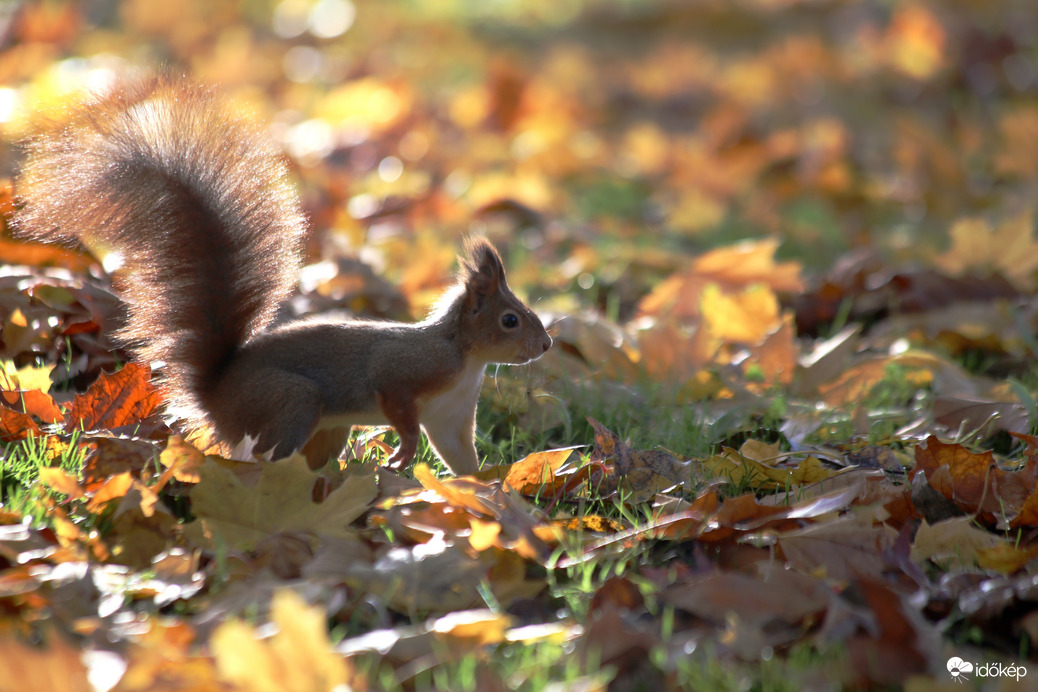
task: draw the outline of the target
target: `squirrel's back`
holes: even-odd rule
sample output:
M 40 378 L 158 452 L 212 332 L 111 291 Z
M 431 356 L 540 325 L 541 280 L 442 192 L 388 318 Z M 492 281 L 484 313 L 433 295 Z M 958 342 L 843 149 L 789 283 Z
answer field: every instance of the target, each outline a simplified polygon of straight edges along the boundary
M 21 206 L 14 223 L 21 234 L 47 241 L 80 241 L 121 254 L 128 273 L 123 290 L 131 317 L 119 336 L 145 361 L 164 360 L 167 384 L 173 404 L 201 416 L 199 402 L 240 348 L 254 334 L 266 327 L 296 280 L 301 244 L 307 226 L 281 154 L 257 128 L 239 117 L 210 90 L 173 79 L 156 79 L 119 85 L 109 94 L 75 107 L 68 117 L 29 141 L 16 189 Z

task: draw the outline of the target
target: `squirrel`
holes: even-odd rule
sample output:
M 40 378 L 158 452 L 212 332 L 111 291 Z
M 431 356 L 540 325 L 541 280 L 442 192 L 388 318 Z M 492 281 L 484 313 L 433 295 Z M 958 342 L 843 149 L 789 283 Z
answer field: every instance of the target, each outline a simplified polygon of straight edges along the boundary
M 106 93 L 71 109 L 68 117 L 28 139 L 16 186 L 17 209 L 13 225 L 20 236 L 50 242 L 83 242 L 121 253 L 127 273 L 123 295 L 128 305 L 128 323 L 115 334 L 143 362 L 162 361 L 168 407 L 185 414 L 189 429 L 209 430 L 214 442 L 232 445 L 249 436 L 256 440 L 255 451 L 282 458 L 302 449 L 315 431 L 364 424 L 390 424 L 401 440 L 387 463 L 401 469 L 413 461 L 422 429 L 442 462 L 456 475 L 476 473 L 479 464 L 474 442 L 476 404 L 485 368 L 490 363 L 524 364 L 543 355 L 553 343 L 537 315 L 509 290 L 501 257 L 484 237 L 466 239 L 457 280 L 423 322 L 305 319 L 273 327 L 274 314 L 296 283 L 307 224 L 281 152 L 254 124 L 239 116 L 211 89 L 178 78 L 156 77 L 120 84 Z

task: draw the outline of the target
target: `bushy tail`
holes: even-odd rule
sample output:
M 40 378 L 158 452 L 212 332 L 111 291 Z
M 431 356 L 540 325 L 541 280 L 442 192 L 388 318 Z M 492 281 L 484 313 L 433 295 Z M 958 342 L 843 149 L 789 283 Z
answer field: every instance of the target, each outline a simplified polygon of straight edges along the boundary
M 124 296 L 129 306 L 129 324 L 118 336 L 144 361 L 166 361 L 167 384 L 174 406 L 199 414 L 198 400 L 214 385 L 241 345 L 269 323 L 296 280 L 301 242 L 306 225 L 280 153 L 256 128 L 241 119 L 207 89 L 169 79 L 158 79 L 116 87 L 110 94 L 75 108 L 69 119 L 30 140 L 15 191 L 23 204 L 14 221 L 22 235 L 49 241 L 83 240 L 90 245 L 122 254 L 127 273 Z

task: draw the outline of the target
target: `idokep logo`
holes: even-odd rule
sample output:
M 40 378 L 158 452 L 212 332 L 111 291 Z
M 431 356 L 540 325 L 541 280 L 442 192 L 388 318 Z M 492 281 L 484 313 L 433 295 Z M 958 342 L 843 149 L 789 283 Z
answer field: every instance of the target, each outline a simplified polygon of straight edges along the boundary
M 947 670 L 954 681 L 961 682 L 971 679 L 971 675 L 978 677 L 1013 677 L 1018 681 L 1027 675 L 1027 667 L 1015 665 L 1004 665 L 1000 663 L 987 663 L 975 665 L 958 657 L 951 657 L 947 663 Z

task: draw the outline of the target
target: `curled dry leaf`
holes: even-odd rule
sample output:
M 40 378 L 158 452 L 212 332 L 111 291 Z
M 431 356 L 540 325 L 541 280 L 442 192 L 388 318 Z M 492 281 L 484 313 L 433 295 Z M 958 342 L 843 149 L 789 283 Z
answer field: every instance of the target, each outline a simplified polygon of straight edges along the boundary
M 916 448 L 917 469 L 924 474 L 931 487 L 967 513 L 976 514 L 986 523 L 1015 527 L 1028 525 L 1033 518 L 1033 508 L 1038 507 L 1036 495 L 1036 478 L 1038 474 L 1038 465 L 1032 457 L 1019 470 L 1007 471 L 999 467 L 992 452 L 974 453 L 959 445 L 943 443 L 936 436 L 931 436 Z

